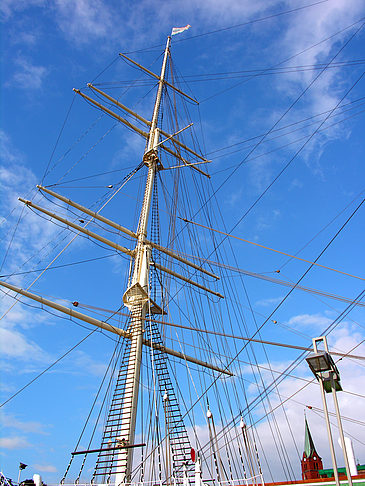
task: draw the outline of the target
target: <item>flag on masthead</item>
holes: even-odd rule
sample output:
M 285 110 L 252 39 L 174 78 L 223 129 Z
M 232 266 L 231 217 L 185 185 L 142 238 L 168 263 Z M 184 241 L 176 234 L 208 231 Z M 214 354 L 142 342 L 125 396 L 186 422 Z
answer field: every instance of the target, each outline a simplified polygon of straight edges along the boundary
M 183 32 L 191 27 L 191 25 L 187 24 L 186 26 L 182 27 L 176 27 L 172 28 L 171 36 L 172 35 L 174 35 L 179 34 Z

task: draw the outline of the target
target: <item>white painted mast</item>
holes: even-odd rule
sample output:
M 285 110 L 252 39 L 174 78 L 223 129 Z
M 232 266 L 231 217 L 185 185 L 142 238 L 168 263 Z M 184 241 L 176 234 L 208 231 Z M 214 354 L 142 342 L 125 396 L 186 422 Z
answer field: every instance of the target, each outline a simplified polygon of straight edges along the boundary
M 130 445 L 134 443 L 140 376 L 140 369 L 142 354 L 144 320 L 149 306 L 149 288 L 150 247 L 146 244 L 148 222 L 158 159 L 157 155 L 159 136 L 157 125 L 169 49 L 171 38 L 168 37 L 163 60 L 156 99 L 150 129 L 147 148 L 143 158 L 144 162 L 148 167 L 148 171 L 143 202 L 140 215 L 137 233 L 137 242 L 135 250 L 135 260 L 131 284 L 123 296 L 123 301 L 130 311 L 131 315 L 131 324 L 130 328 L 131 342 L 122 408 L 122 424 L 119 439 Z M 115 483 L 116 486 L 130 482 L 133 457 L 133 448 L 122 449 L 118 455 Z

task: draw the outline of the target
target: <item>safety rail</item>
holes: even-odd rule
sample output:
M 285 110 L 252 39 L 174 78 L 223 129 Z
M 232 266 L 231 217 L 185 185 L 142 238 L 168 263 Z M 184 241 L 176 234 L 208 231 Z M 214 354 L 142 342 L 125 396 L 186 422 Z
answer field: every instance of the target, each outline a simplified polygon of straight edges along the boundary
M 242 478 L 233 480 L 221 481 L 214 479 L 202 479 L 202 486 L 264 486 L 263 475 L 257 475 L 249 478 Z M 195 486 L 195 480 L 192 478 L 171 478 L 172 479 L 168 482 L 169 486 Z M 126 483 L 126 486 L 166 486 L 166 481 L 147 481 Z M 76 483 L 63 483 L 62 486 L 114 486 L 114 482 L 110 481 L 109 483 L 102 483 L 90 482 L 86 483 L 82 482 Z M 47 483 L 47 486 L 60 486 L 57 484 L 51 484 Z

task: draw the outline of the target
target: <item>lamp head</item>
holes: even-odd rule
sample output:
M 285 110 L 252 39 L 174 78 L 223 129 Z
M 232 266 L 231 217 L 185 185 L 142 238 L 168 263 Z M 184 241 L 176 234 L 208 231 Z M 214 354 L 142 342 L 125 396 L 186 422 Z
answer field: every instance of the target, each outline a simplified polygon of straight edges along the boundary
M 308 363 L 310 368 L 315 375 L 327 371 L 331 371 L 339 375 L 339 372 L 335 364 L 331 355 L 325 351 L 320 351 L 316 353 L 312 353 L 305 359 Z
M 332 391 L 331 384 L 332 378 L 334 381 L 336 391 L 342 391 L 339 372 L 330 354 L 324 351 L 319 351 L 319 352 L 310 354 L 306 359 L 307 362 L 310 368 L 317 380 L 321 379 L 324 385 L 324 390 L 328 393 Z

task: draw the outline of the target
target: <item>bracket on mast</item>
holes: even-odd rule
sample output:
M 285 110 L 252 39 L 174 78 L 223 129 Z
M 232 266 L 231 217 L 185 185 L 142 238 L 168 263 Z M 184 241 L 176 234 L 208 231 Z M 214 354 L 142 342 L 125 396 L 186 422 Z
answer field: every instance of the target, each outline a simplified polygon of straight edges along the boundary
M 164 168 L 159 158 L 155 149 L 152 149 L 144 153 L 143 158 L 143 162 L 148 168 L 152 162 L 156 164 L 156 170 L 164 170 Z
M 150 306 L 149 311 L 154 314 L 166 315 L 167 313 L 155 302 L 151 299 L 141 285 L 138 282 L 133 285 L 127 289 L 123 296 L 123 302 L 126 307 L 130 308 L 131 305 L 136 302 L 137 298 L 141 302 L 150 302 Z
M 157 144 L 156 147 L 157 147 L 172 139 L 177 135 L 184 131 L 188 128 L 190 128 L 193 124 L 194 123 L 190 123 L 190 124 L 174 133 L 174 134 L 169 136 Z M 209 161 L 204 161 L 204 163 L 208 162 Z

